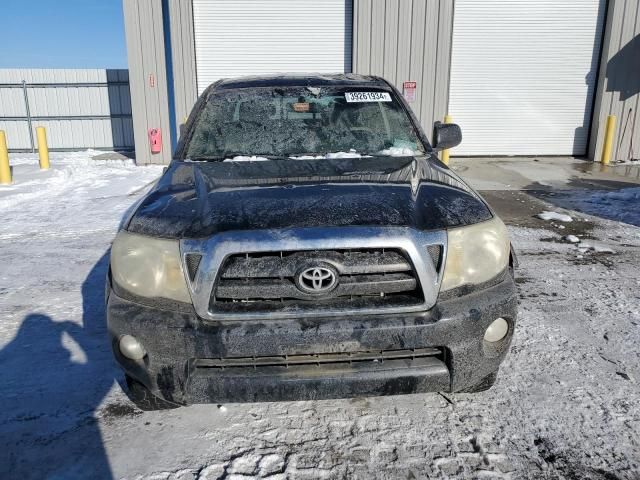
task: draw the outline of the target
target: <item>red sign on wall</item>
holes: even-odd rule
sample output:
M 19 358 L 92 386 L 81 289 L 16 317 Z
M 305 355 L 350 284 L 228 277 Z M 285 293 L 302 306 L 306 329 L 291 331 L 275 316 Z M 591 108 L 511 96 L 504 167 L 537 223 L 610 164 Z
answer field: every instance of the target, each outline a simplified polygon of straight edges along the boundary
M 407 102 L 414 102 L 416 98 L 416 94 L 417 82 L 413 81 L 404 81 L 403 84 L 403 96 Z

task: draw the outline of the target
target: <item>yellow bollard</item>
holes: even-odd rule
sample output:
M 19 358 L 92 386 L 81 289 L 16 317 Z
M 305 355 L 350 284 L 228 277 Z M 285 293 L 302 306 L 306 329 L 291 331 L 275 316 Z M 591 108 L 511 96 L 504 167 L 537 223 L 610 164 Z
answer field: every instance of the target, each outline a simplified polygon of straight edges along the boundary
M 614 136 L 616 124 L 616 115 L 609 115 L 607 118 L 605 133 L 605 137 L 601 160 L 602 165 L 609 165 L 611 157 L 613 148 Z
M 44 127 L 37 127 L 36 129 L 38 148 L 40 168 L 43 169 L 49 169 L 50 165 L 49 160 L 49 153 L 47 143 L 46 131 Z
M 7 145 L 5 133 L 4 131 L 0 130 L 0 184 L 11 184 L 12 182 L 11 171 L 9 161 Z
M 446 149 L 441 151 L 441 160 L 444 164 L 448 165 L 449 163 L 450 154 L 449 149 Z M 445 115 L 444 120 L 444 124 L 453 123 L 452 118 L 450 115 Z

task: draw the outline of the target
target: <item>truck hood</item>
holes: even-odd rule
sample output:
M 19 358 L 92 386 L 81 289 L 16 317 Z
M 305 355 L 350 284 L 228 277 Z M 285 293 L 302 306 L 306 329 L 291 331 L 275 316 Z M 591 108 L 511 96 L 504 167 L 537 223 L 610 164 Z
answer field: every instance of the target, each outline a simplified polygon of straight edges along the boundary
M 491 218 L 492 214 L 481 198 L 451 171 L 426 157 L 378 157 L 342 159 L 305 160 L 288 159 L 246 162 L 202 162 L 174 161 L 154 187 L 142 200 L 125 224 L 126 230 L 135 233 L 166 238 L 201 238 L 229 230 L 278 229 L 300 227 L 353 226 L 402 226 L 425 230 L 439 229 L 476 223 Z

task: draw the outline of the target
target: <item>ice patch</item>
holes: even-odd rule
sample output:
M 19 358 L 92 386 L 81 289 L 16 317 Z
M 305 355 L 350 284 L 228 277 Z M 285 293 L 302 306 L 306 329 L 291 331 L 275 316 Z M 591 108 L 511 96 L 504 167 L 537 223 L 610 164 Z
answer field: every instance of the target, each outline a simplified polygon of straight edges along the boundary
M 225 471 L 225 465 L 221 463 L 216 464 L 208 465 L 200 471 L 197 480 L 216 480 L 220 478 L 224 477 Z
M 274 474 L 279 473 L 283 471 L 285 466 L 285 459 L 281 455 L 275 454 L 268 454 L 261 458 L 258 465 L 260 476 L 265 477 Z
M 572 222 L 572 217 L 566 214 L 555 212 L 547 211 L 543 211 L 543 212 L 535 216 L 541 219 L 547 221 L 554 220 L 564 222 Z
M 578 208 L 594 214 L 623 221 L 631 224 L 640 225 L 640 187 L 636 187 L 613 191 L 592 193 L 584 198 L 578 200 Z
M 585 253 L 591 251 L 598 253 L 616 253 L 611 247 L 603 244 L 593 243 L 582 242 L 579 249 L 581 253 Z

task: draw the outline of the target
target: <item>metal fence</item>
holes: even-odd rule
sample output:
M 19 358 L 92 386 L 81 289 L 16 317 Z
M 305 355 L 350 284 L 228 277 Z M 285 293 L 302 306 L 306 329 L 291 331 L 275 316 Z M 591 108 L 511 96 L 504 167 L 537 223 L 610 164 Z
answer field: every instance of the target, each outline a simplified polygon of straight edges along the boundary
M 0 130 L 5 130 L 10 151 L 34 151 L 35 127 L 42 126 L 46 128 L 50 150 L 76 150 L 90 148 L 101 150 L 133 151 L 134 145 L 128 70 L 106 69 L 0 69 Z

